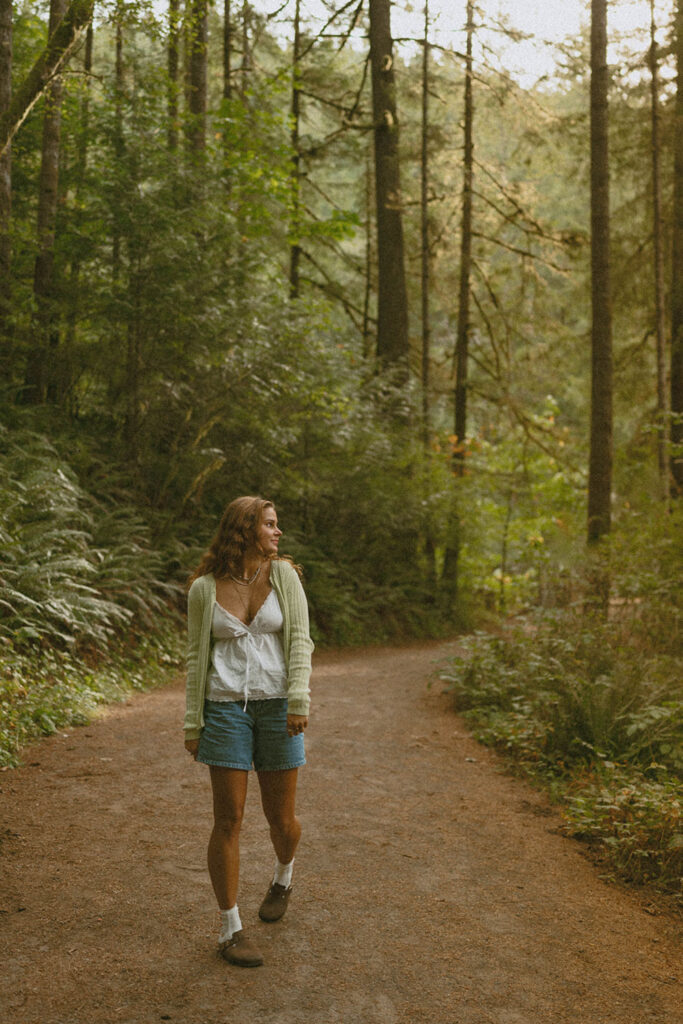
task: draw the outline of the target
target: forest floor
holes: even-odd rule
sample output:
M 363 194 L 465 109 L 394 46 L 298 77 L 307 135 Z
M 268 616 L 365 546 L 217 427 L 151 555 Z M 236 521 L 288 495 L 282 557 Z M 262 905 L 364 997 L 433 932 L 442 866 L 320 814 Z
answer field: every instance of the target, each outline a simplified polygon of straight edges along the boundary
M 273 858 L 254 780 L 250 784 L 242 844 L 241 914 L 245 927 L 261 948 L 267 963 L 251 971 L 230 966 L 216 955 L 218 920 L 204 863 L 211 815 L 207 772 L 183 751 L 181 728 L 183 696 L 181 684 L 135 697 L 87 727 L 52 737 L 28 749 L 25 766 L 0 776 L 1 879 L 0 884 L 0 1018 L 4 1024 L 342 1024 L 673 1024 L 683 1021 L 679 919 L 641 895 L 602 881 L 577 842 L 560 835 L 558 815 L 532 787 L 503 773 L 498 756 L 472 741 L 438 686 L 426 688 L 436 660 L 454 649 L 450 644 L 325 652 L 315 658 L 313 711 L 307 736 L 308 766 L 300 772 L 299 812 L 305 832 L 296 862 L 294 892 L 286 918 L 272 926 L 257 921 L 257 909 L 271 876 Z

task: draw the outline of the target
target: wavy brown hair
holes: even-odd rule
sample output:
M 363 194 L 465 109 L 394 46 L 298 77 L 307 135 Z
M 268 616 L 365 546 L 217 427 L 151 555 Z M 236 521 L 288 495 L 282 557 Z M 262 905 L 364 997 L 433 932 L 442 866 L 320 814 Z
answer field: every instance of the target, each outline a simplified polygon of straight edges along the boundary
M 224 512 L 217 531 L 207 551 L 189 580 L 190 584 L 200 576 L 211 573 L 218 579 L 238 575 L 243 571 L 243 560 L 247 549 L 257 543 L 257 532 L 261 524 L 262 516 L 265 509 L 275 507 L 272 501 L 258 496 L 242 496 L 229 503 Z M 301 574 L 298 566 L 293 567 Z M 283 556 L 270 556 L 275 559 Z

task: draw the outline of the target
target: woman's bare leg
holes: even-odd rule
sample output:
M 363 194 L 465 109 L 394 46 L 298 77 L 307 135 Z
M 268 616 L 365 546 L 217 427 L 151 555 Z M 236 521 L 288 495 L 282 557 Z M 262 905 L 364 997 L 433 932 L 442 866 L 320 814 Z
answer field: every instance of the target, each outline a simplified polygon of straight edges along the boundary
M 240 863 L 239 850 L 239 837 L 247 792 L 248 772 L 244 770 L 210 766 L 214 811 L 214 825 L 209 842 L 207 858 L 209 873 L 219 908 L 226 911 L 236 905 Z
M 301 834 L 301 824 L 295 813 L 296 792 L 298 768 L 278 771 L 262 771 L 258 773 L 262 806 L 269 825 L 271 838 L 277 857 L 281 864 L 288 864 L 294 857 Z

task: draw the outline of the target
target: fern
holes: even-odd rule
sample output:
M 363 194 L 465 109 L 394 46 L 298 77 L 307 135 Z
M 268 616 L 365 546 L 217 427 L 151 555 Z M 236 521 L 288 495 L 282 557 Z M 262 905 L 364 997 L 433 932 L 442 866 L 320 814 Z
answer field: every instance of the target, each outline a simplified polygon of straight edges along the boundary
M 148 528 L 133 507 L 96 498 L 81 486 L 74 472 L 47 439 L 30 431 L 10 432 L 0 431 L 0 542 L 0 635 L 23 642 L 41 641 L 43 645 L 103 648 L 115 635 L 137 626 L 153 629 L 155 618 L 166 613 L 174 588 L 160 580 L 161 556 L 151 548 Z

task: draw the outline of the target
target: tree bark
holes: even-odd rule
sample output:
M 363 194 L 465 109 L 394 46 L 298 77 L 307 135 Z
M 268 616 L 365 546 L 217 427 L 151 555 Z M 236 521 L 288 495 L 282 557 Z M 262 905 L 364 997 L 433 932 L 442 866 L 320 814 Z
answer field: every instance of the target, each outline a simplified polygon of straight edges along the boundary
M 657 449 L 660 492 L 663 499 L 667 499 L 669 494 L 667 374 L 666 359 L 666 320 L 664 274 L 664 251 L 662 226 L 661 177 L 661 137 L 659 87 L 659 74 L 657 52 L 655 12 L 654 0 L 651 0 L 651 20 L 650 33 L 651 41 L 649 57 L 651 76 L 651 128 L 654 264 L 657 384 Z
M 128 316 L 126 346 L 124 440 L 127 460 L 131 466 L 135 466 L 138 460 L 139 440 L 140 396 L 141 317 L 140 300 L 141 291 L 140 284 L 141 275 L 138 239 L 133 228 L 133 236 L 129 239 L 128 294 Z
M 592 309 L 590 450 L 588 492 L 588 541 L 593 544 L 609 533 L 611 525 L 612 442 L 612 335 L 610 269 L 609 172 L 608 134 L 608 99 L 609 77 L 607 62 L 607 0 L 592 0 L 591 35 L 590 135 L 591 143 L 591 263 Z
M 301 71 L 299 63 L 300 55 L 300 0 L 295 1 L 292 79 L 291 124 L 292 169 L 291 173 L 292 201 L 290 260 L 289 282 L 290 286 L 290 299 L 294 300 L 298 298 L 300 293 L 299 271 L 301 254 L 300 237 L 300 191 L 301 187 L 300 166 L 301 161 L 299 140 L 300 120 L 300 79 Z
M 473 172 L 473 124 L 474 114 L 473 91 L 474 0 L 466 0 L 466 36 L 463 131 L 464 137 L 462 206 L 458 315 L 455 353 L 454 430 L 456 438 L 452 461 L 454 474 L 458 477 L 464 476 L 465 462 L 465 442 L 467 427 L 467 395 L 468 353 L 470 322 L 470 295 L 472 228 Z M 452 606 L 458 597 L 460 556 L 462 538 L 462 518 L 458 491 L 456 486 L 450 517 L 450 529 L 446 548 L 441 585 L 442 598 Z
M 84 229 L 84 214 L 81 200 L 87 167 L 90 113 L 90 86 L 92 67 L 93 43 L 93 26 L 90 22 L 87 29 L 83 58 L 84 90 L 81 102 L 79 133 L 77 151 L 77 160 L 74 178 L 74 207 L 72 215 L 78 234 Z M 64 347 L 68 381 L 71 386 L 73 351 L 76 338 L 80 299 L 80 280 L 81 260 L 78 249 L 70 265 L 69 303 Z M 69 398 L 72 415 L 74 411 L 73 397 L 69 387 Z
M 11 149 L 9 145 L 0 160 L 0 340 L 3 352 L 8 353 L 11 339 L 10 323 L 11 301 L 11 241 L 10 234 L 11 212 Z M 10 108 L 12 88 L 12 0 L 0 0 L 0 116 L 4 115 Z
M 425 0 L 424 13 L 424 27 L 422 73 L 421 179 L 421 291 L 422 347 L 422 418 L 423 446 L 426 452 L 429 446 L 430 426 L 430 365 L 431 351 L 430 294 L 430 267 L 431 263 L 429 221 L 429 164 L 428 141 L 429 117 L 429 2 Z
M 464 93 L 464 154 L 459 289 L 459 299 L 455 359 L 454 429 L 456 441 L 453 457 L 454 470 L 459 477 L 464 473 L 465 443 L 467 428 L 467 399 L 468 355 L 470 324 L 470 294 L 472 227 L 473 151 L 473 121 L 474 113 L 472 79 L 473 65 L 472 56 L 474 25 L 473 0 L 468 0 L 467 9 L 465 74 Z
M 677 89 L 675 109 L 673 239 L 672 299 L 671 304 L 671 430 L 672 452 L 671 461 L 672 495 L 679 498 L 683 497 L 683 0 L 678 0 L 675 25 L 675 39 L 677 66 Z
M 196 156 L 203 154 L 206 146 L 207 79 L 208 27 L 208 9 L 207 0 L 191 0 L 191 22 L 189 36 L 190 53 L 189 58 L 189 116 L 187 130 L 187 137 L 190 150 Z
M 373 290 L 373 218 L 372 214 L 373 188 L 372 154 L 368 145 L 366 156 L 365 179 L 365 247 L 364 262 L 365 266 L 364 281 L 363 311 L 362 332 L 363 356 L 366 360 L 370 358 L 373 350 L 370 322 L 370 303 Z
M 242 55 L 240 67 L 239 86 L 239 92 L 240 98 L 245 105 L 247 101 L 248 82 L 250 74 L 253 70 L 250 33 L 251 23 L 251 10 L 248 0 L 243 1 L 241 15 L 241 35 Z
M 232 69 L 231 65 L 232 43 L 231 4 L 231 0 L 224 0 L 223 50 L 223 98 L 229 101 L 232 96 L 232 85 L 231 81 Z
M 246 310 L 247 268 L 248 253 L 246 207 L 241 184 L 237 196 L 237 206 L 236 217 L 237 235 L 235 285 L 236 300 L 239 312 L 238 323 L 243 323 Z M 248 1 L 244 0 L 241 10 L 241 40 L 242 52 L 238 84 L 239 99 L 244 107 L 248 108 L 248 82 L 252 68 L 250 30 L 251 18 L 251 11 Z
M 169 150 L 174 151 L 178 148 L 179 132 L 178 128 L 179 116 L 179 67 L 180 45 L 180 0 L 169 0 L 168 17 L 169 22 L 168 27 L 167 65 L 168 69 L 168 133 L 167 137 Z
M 407 377 L 409 348 L 407 298 L 405 277 L 399 155 L 399 136 L 390 16 L 390 0 L 370 0 L 370 53 L 371 57 L 375 159 L 375 181 L 378 251 L 378 308 L 377 357 L 382 364 L 400 367 L 402 376 Z
M 47 46 L 38 58 L 29 73 L 14 93 L 9 107 L 0 118 L 0 157 L 4 154 L 14 135 L 34 106 L 46 90 L 50 82 L 67 60 L 92 16 L 93 0 L 72 0 L 61 22 L 50 30 Z
M 30 404 L 37 404 L 54 397 L 55 384 L 54 373 L 55 365 L 54 352 L 58 344 L 54 297 L 55 283 L 54 249 L 58 200 L 61 133 L 61 109 L 63 94 L 63 82 L 59 74 L 52 81 L 45 95 L 37 219 L 37 238 L 38 246 L 34 271 L 34 295 L 36 311 L 33 322 L 34 343 L 28 354 L 25 376 L 25 401 Z M 65 12 L 65 0 L 51 0 L 48 33 L 52 37 Z
M 115 37 L 115 93 L 114 104 L 115 110 L 114 133 L 114 149 L 116 160 L 116 164 L 121 174 L 123 173 L 125 154 L 125 144 L 123 122 L 124 79 L 122 16 L 121 1 L 117 2 Z M 121 230 L 123 197 L 121 192 L 122 186 L 120 180 L 115 183 L 113 205 L 112 244 L 112 277 L 115 290 L 118 284 L 121 272 Z

